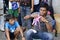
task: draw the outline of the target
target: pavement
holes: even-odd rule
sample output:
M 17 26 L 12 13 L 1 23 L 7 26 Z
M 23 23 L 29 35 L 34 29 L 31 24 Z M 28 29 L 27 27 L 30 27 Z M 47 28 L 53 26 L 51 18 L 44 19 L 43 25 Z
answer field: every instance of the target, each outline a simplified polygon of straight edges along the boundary
M 0 30 L 0 40 L 6 40 L 5 33 L 6 32 L 1 32 Z M 54 40 L 60 40 L 60 34 L 57 34 L 57 37 L 54 37 Z M 32 39 L 35 40 L 41 40 L 39 39 Z M 21 40 L 21 38 L 18 38 L 18 40 Z

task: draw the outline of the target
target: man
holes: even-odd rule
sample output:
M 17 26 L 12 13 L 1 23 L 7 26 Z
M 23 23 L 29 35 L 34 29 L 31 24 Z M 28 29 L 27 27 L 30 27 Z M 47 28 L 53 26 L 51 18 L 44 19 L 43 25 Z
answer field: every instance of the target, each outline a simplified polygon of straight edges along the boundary
M 24 16 L 29 15 L 30 15 L 33 10 L 33 0 L 20 0 L 20 10 L 21 16 L 22 26 L 27 28 L 28 29 L 32 28 L 31 27 L 31 19 L 26 20 L 25 21 Z
M 33 37 L 34 39 L 42 39 L 42 40 L 55 40 L 53 39 L 53 35 L 50 33 L 52 31 L 52 26 L 53 26 L 52 21 L 54 20 L 49 15 L 47 15 L 47 11 L 48 11 L 48 5 L 45 4 L 43 3 L 40 5 L 40 12 L 38 14 L 37 13 L 34 13 L 30 15 L 25 16 L 24 19 L 29 19 L 29 18 L 32 18 L 32 17 L 35 18 L 35 17 L 43 16 L 39 19 L 39 22 L 37 23 L 37 25 L 34 25 L 34 28 L 33 29 L 31 29 L 26 32 L 26 40 L 33 40 Z M 38 15 L 40 15 L 38 16 Z M 40 23 L 40 24 L 39 24 Z

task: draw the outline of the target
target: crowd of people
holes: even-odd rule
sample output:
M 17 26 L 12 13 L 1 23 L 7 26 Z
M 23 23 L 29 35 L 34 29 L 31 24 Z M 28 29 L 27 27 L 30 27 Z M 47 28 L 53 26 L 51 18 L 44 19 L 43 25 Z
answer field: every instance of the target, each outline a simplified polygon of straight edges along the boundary
M 17 40 L 17 38 L 20 34 L 22 39 L 23 40 L 31 40 L 35 39 L 48 40 L 54 40 L 54 35 L 53 37 L 52 32 L 55 32 L 55 25 L 56 23 L 54 17 L 54 11 L 51 3 L 50 2 L 51 5 L 48 4 L 48 0 L 9 0 L 9 2 L 8 6 L 9 4 L 8 9 L 8 15 L 6 15 L 5 28 L 4 26 L 6 38 L 8 40 L 14 39 L 12 40 Z M 25 31 L 25 35 L 24 33 Z

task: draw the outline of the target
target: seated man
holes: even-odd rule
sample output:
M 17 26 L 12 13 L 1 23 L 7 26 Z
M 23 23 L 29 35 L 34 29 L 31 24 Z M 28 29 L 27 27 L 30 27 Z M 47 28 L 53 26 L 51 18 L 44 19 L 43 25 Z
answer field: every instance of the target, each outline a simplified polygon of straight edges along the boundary
M 36 25 L 34 24 L 34 28 L 27 31 L 26 34 L 26 40 L 33 40 L 33 38 L 36 39 L 49 40 L 54 40 L 53 37 L 54 36 L 50 33 L 52 30 L 53 23 L 52 25 L 52 23 L 53 19 L 49 16 L 51 15 L 47 15 L 48 7 L 48 5 L 42 3 L 40 6 L 40 12 L 33 13 L 30 15 L 25 16 L 24 19 L 34 18 L 35 19 L 36 18 L 40 21 L 36 21 Z M 37 18 L 41 17 L 40 18 L 40 19 Z M 32 21 L 34 22 L 34 20 Z
M 18 35 L 21 33 L 22 40 L 24 40 L 22 29 L 20 27 L 17 21 L 16 21 L 14 16 L 10 15 L 8 15 L 6 19 L 8 20 L 5 24 L 5 32 L 7 40 L 11 40 L 12 39 L 17 40 Z

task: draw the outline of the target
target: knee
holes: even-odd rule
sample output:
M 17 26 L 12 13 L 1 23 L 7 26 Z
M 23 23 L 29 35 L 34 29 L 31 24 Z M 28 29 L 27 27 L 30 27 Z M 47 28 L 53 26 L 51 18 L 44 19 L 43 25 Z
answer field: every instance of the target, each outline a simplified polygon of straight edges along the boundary
M 52 22 L 53 26 L 56 25 L 56 21 L 54 19 Z
M 31 36 L 32 32 L 33 34 L 32 29 L 29 30 L 25 33 L 26 37 L 27 37 Z
M 49 40 L 53 40 L 54 38 L 52 34 L 49 34 L 47 35 Z
M 20 32 L 20 31 L 17 27 L 14 33 L 15 34 L 21 33 Z
M 56 21 L 54 19 L 52 22 L 53 29 L 55 29 L 56 23 Z

